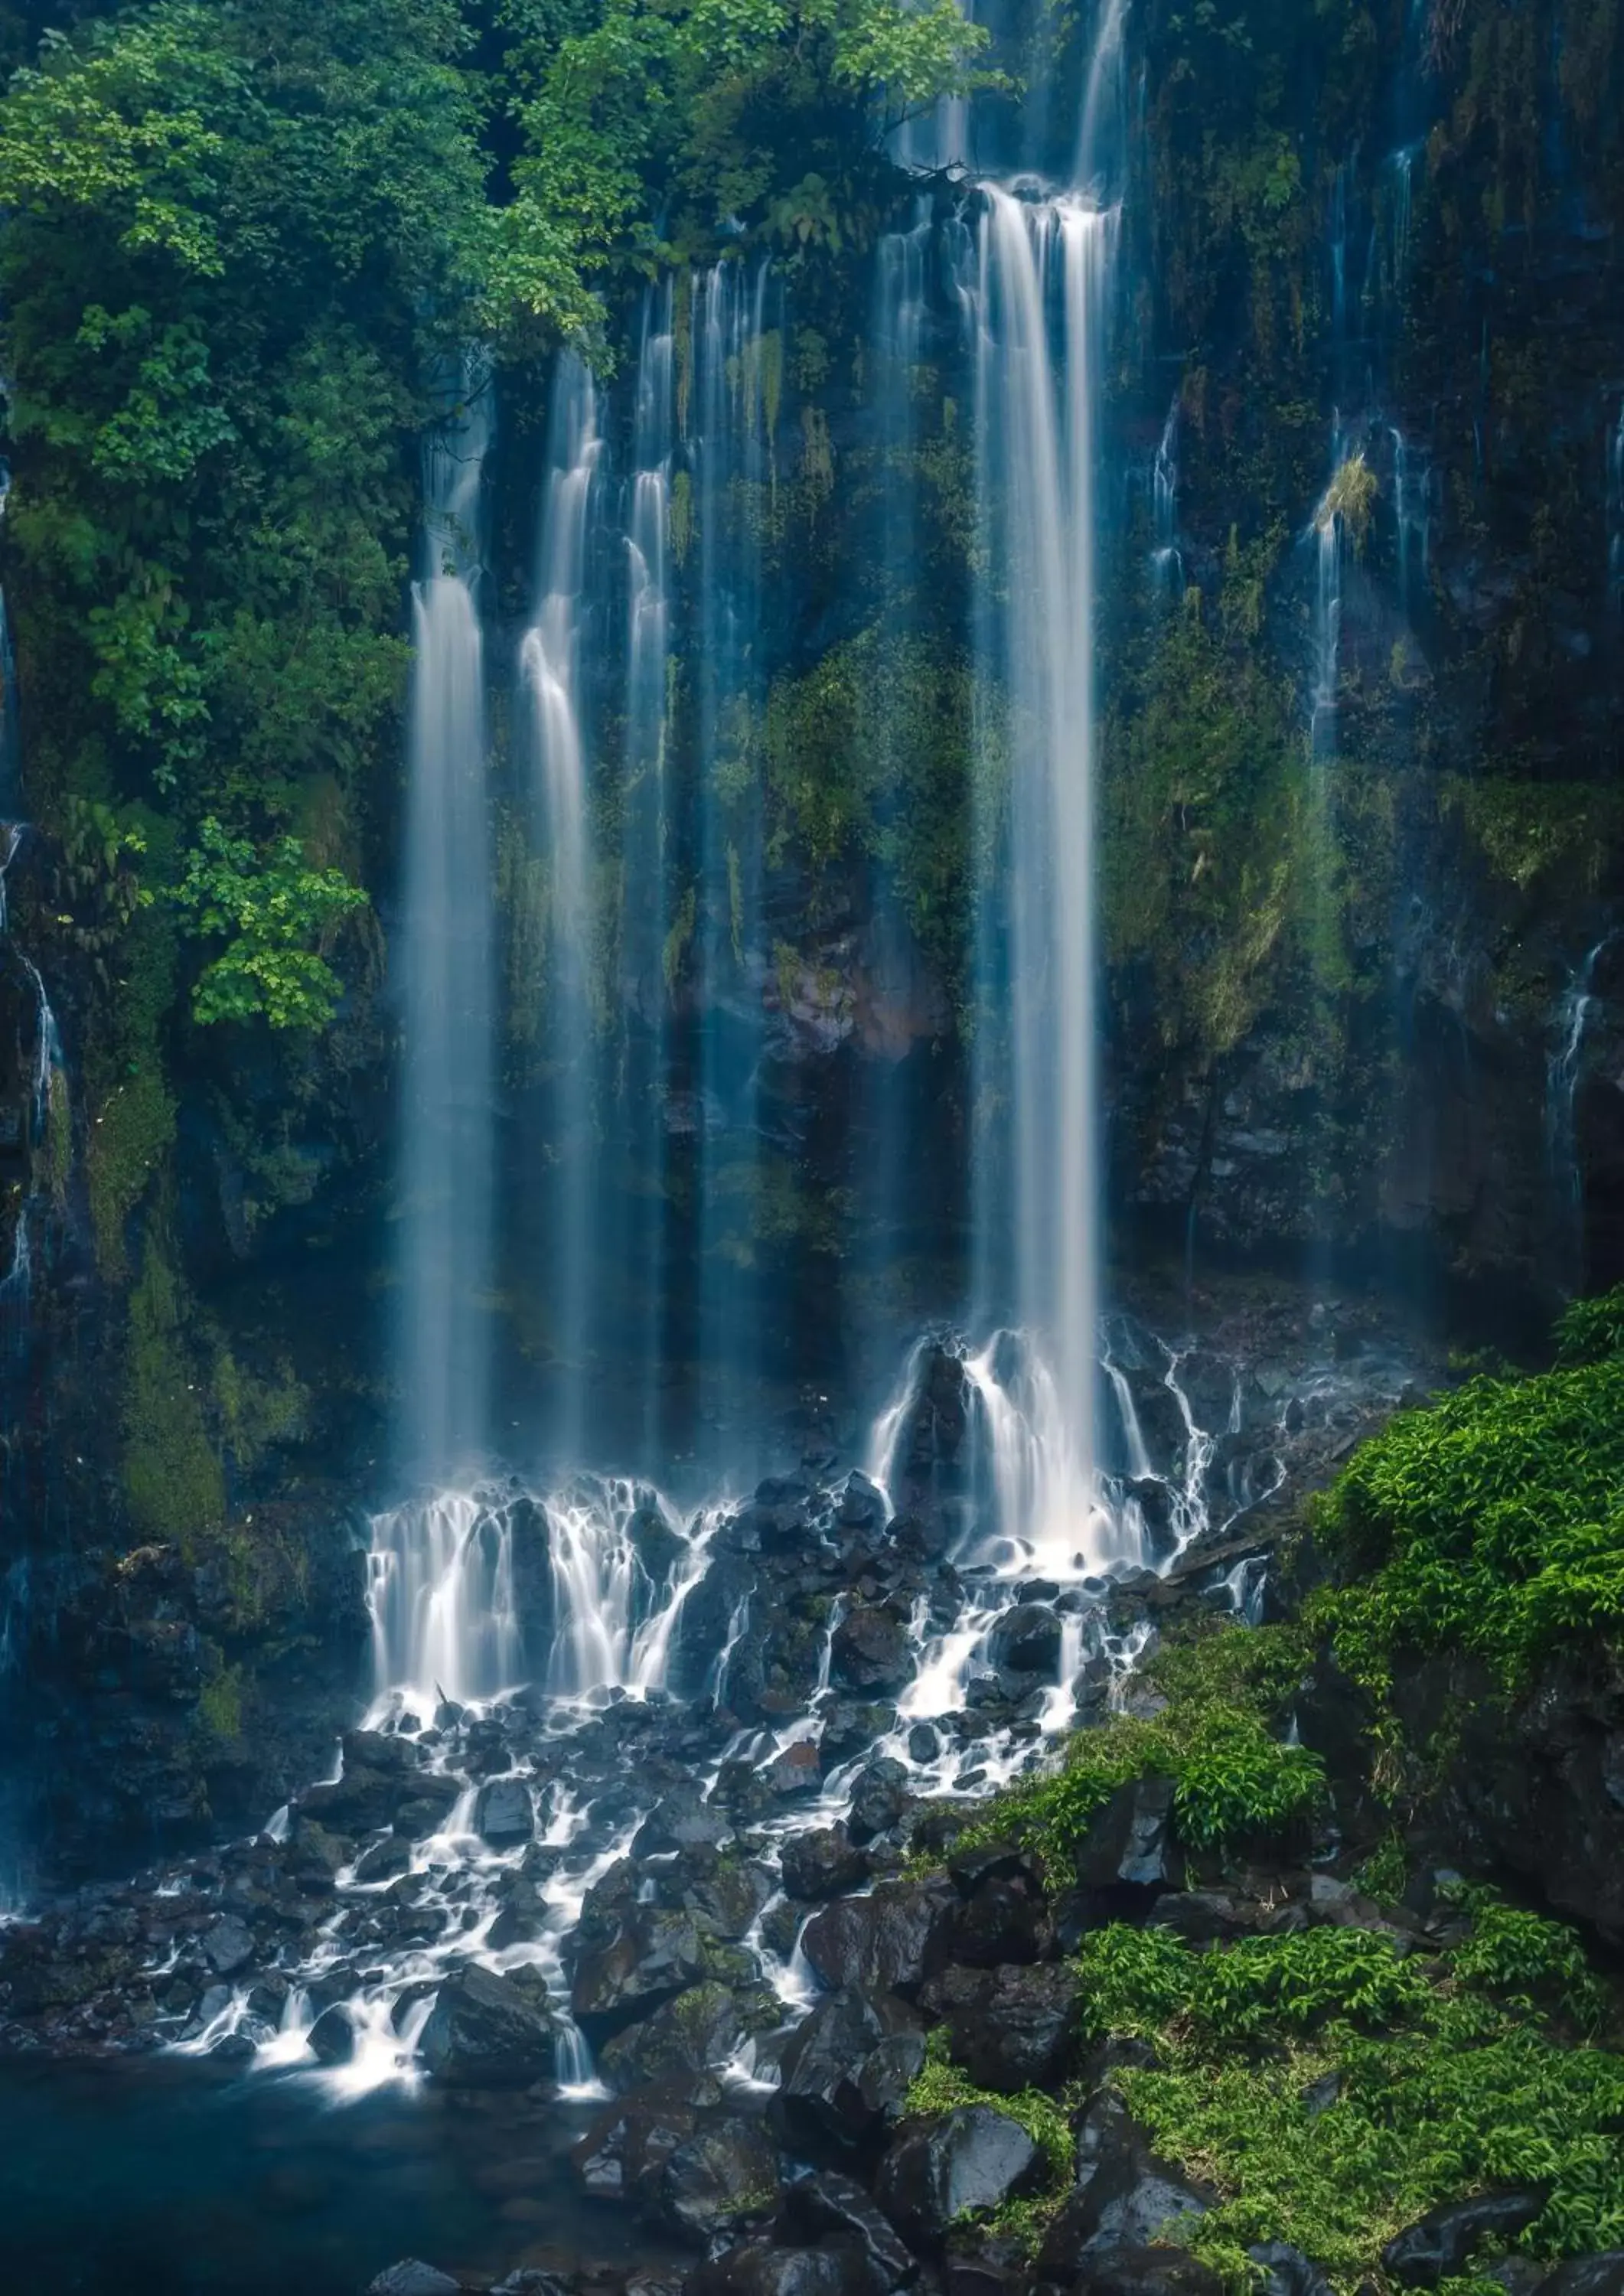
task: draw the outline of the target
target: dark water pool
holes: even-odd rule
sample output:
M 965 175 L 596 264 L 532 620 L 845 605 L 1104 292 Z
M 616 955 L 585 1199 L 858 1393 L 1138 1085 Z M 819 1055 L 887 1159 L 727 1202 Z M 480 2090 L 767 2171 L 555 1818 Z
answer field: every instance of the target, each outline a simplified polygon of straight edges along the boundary
M 578 2200 L 564 2159 L 585 2118 L 519 2096 L 463 2101 L 391 2092 L 333 2107 L 300 2078 L 223 2080 L 196 2063 L 32 2064 L 0 2063 L 0 2285 L 8 2296 L 354 2296 L 387 2263 L 413 2253 L 452 2271 L 656 2260 L 633 2244 L 622 2216 Z

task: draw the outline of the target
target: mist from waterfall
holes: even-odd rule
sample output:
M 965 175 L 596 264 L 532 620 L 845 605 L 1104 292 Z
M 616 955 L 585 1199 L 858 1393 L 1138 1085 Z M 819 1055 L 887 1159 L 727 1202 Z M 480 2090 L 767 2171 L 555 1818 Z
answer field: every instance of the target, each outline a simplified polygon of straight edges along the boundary
M 404 1032 L 397 1357 L 399 1383 L 396 1464 L 407 1482 L 443 1487 L 478 1464 L 487 1444 L 488 1334 L 486 1301 L 492 1259 L 492 936 L 482 636 L 479 609 L 481 472 L 491 431 L 489 378 L 472 359 L 447 384 L 445 414 L 424 448 L 425 526 L 421 575 L 413 590 L 414 657 L 410 705 L 406 857 L 398 934 Z

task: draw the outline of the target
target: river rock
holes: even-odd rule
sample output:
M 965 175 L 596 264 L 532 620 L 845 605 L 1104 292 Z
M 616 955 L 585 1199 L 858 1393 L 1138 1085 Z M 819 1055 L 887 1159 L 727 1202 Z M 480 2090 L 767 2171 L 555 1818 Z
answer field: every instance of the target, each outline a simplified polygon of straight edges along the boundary
M 523 1779 L 501 1777 L 480 1787 L 474 1806 L 474 1829 L 491 1848 L 506 1849 L 531 1840 L 534 1831 L 534 1816 L 529 1791 Z
M 966 2106 L 903 2129 L 886 2155 L 876 2185 L 876 2199 L 885 2214 L 912 2246 L 927 2250 L 939 2245 L 956 2219 L 971 2210 L 994 2209 L 1031 2187 L 1041 2177 L 1044 2161 L 1032 2137 L 1018 2121 L 985 2105 Z
M 1257 2296 L 1333 2296 L 1330 2285 L 1320 2267 L 1296 2248 L 1280 2242 L 1255 2244 L 1247 2250 L 1248 2257 L 1259 2269 L 1256 2283 Z
M 537 2012 L 509 1980 L 471 1964 L 442 1980 L 420 2042 L 421 2052 L 432 2076 L 447 2085 L 482 2087 L 522 2086 L 550 2074 L 554 2062 L 554 2039 L 551 2021 Z
M 693 1915 L 685 1909 L 634 1904 L 616 1926 L 609 1943 L 586 1955 L 577 1967 L 571 1987 L 571 2011 L 591 2038 L 604 2037 L 708 1975 L 705 1946 Z
M 808 2247 L 783 2247 L 766 2240 L 743 2243 L 697 2267 L 684 2284 L 684 2296 L 879 2296 L 872 2284 L 862 2249 L 856 2240 L 836 2237 Z
M 706 2122 L 668 2155 L 658 2184 L 660 2217 L 669 2231 L 701 2246 L 751 2218 L 763 2218 L 778 2204 L 779 2169 L 776 2150 L 761 2122 L 735 2115 Z
M 1181 2248 L 1157 2243 L 1153 2244 L 1122 2243 L 1102 2246 L 1082 2262 L 1073 2284 L 1074 2296 L 1222 2296 L 1224 2284 L 1216 2272 Z
M 1624 2248 L 1567 2260 L 1541 2281 L 1536 2296 L 1624 2296 Z
M 1013 2095 L 1029 2087 L 1051 2086 L 1062 2079 L 1074 2044 L 1080 1984 L 1073 1968 L 1066 1962 L 1002 1967 L 986 1971 L 951 1967 L 926 1986 L 921 1998 L 926 2007 L 946 2020 L 951 2057 L 980 2087 Z
M 204 1957 L 214 1972 L 221 1978 L 232 1976 L 243 1968 L 252 1958 L 255 1951 L 254 1939 L 246 1923 L 234 1915 L 225 1915 L 217 1921 L 205 1935 L 201 1945 Z
M 308 2036 L 308 2046 L 319 2062 L 328 2065 L 348 2062 L 354 2056 L 356 2036 L 355 2027 L 348 2007 L 340 2004 L 334 2004 L 324 2009 L 315 2021 Z
M 434 2267 L 414 2258 L 401 2260 L 378 2275 L 368 2285 L 366 2296 L 459 2296 L 459 2283 Z
M 804 1900 L 826 1899 L 859 1886 L 867 1878 L 871 1866 L 865 1852 L 852 1842 L 844 1822 L 790 1837 L 783 1844 L 781 1859 L 783 1889 L 791 1898 Z
M 874 2000 L 854 1989 L 843 1989 L 821 2000 L 794 2033 L 783 2054 L 780 2086 L 767 2107 L 787 2148 L 802 2158 L 836 2161 L 858 2156 L 886 2124 L 898 2118 L 909 2087 L 924 2062 L 923 2029 L 902 2003 L 885 1996 Z
M 831 1652 L 831 1679 L 839 1685 L 856 1692 L 894 1691 L 910 1680 L 914 1669 L 905 1620 L 887 1607 L 856 1605 L 846 1612 L 834 1631 Z
M 1058 1671 L 1062 1644 L 1061 1620 L 1046 1603 L 1027 1601 L 1003 1613 L 988 1638 L 987 1654 L 989 1664 L 1002 1675 L 1053 1683 Z
M 1382 2265 L 1390 2276 L 1406 2287 L 1435 2288 L 1442 2279 L 1458 2275 L 1472 2254 L 1487 2242 L 1507 2243 L 1532 2224 L 1544 2210 L 1547 2194 L 1539 2189 L 1521 2188 L 1488 2194 L 1434 2209 L 1389 2243 L 1382 2251 Z
M 899 1763 L 887 1757 L 870 1762 L 856 1781 L 846 1822 L 851 1840 L 862 1847 L 898 1824 L 907 1804 L 907 1773 Z
M 799 2177 L 784 2193 L 777 2228 L 783 2238 L 808 2244 L 831 2234 L 855 2238 L 861 2246 L 874 2284 L 889 2291 L 902 2287 L 917 2276 L 917 2264 L 891 2226 L 860 2185 L 837 2171 L 827 2170 Z
M 605 2082 L 620 2093 L 657 2081 L 699 2102 L 696 2087 L 702 2089 L 707 2102 L 720 2095 L 714 2073 L 739 2051 L 749 2030 L 739 2003 L 726 1986 L 709 1981 L 689 1988 L 666 2001 L 648 2017 L 616 2033 L 603 2046 L 598 2059 Z M 764 2022 L 759 1998 L 754 2005 L 757 2024 Z
M 957 1894 L 946 1881 L 880 1885 L 868 1898 L 837 1902 L 812 1918 L 802 1934 L 802 1949 L 814 1972 L 829 1987 L 913 1993 L 947 1960 L 958 1907 Z

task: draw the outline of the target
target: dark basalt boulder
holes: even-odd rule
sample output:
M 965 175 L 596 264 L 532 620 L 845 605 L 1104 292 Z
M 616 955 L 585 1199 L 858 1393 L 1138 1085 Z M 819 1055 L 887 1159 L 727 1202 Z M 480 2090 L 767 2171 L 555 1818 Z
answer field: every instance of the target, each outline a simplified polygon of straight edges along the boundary
M 1062 1627 L 1058 1616 L 1046 1603 L 1026 1602 L 1004 1613 L 991 1631 L 987 1643 L 987 1660 L 999 1674 L 1053 1683 L 1057 1674 L 1062 1647 Z
M 948 1882 L 936 1882 L 881 1885 L 868 1898 L 839 1901 L 811 1918 L 800 1939 L 805 1957 L 822 1981 L 832 1988 L 857 1988 L 867 1992 L 893 1990 L 910 1995 L 947 1962 L 959 1904 L 957 1894 Z
M 946 2021 L 950 2056 L 980 2087 L 1013 2095 L 1031 2087 L 1050 2087 L 1062 2079 L 1073 2049 L 1080 1985 L 1074 1970 L 1064 1962 L 979 1970 L 954 1966 L 927 1984 L 921 1997 L 924 2006 Z
M 860 2185 L 836 2171 L 827 2170 L 800 2177 L 785 2190 L 775 2230 L 780 2237 L 792 2243 L 812 2244 L 828 2234 L 854 2238 L 862 2249 L 874 2284 L 889 2291 L 903 2287 L 915 2277 L 919 2266 L 890 2223 Z
M 636 1859 L 719 1848 L 730 1840 L 733 1829 L 725 1813 L 702 1801 L 696 1788 L 690 1794 L 677 1793 L 666 1796 L 644 1822 L 632 1840 L 631 1853 Z
M 403 2259 L 376 2276 L 368 2285 L 365 2296 L 460 2296 L 460 2284 L 449 2276 L 418 2259 Z
M 1011 1964 L 1033 1963 L 1042 1958 L 1050 1948 L 1053 1933 L 1043 1897 L 1022 1878 L 988 1877 L 959 1912 L 952 1929 L 952 1950 L 955 1960 L 971 1967 L 990 1969 Z
M 1259 2267 L 1256 2282 L 1257 2296 L 1333 2296 L 1323 2271 L 1298 2249 L 1280 2242 L 1256 2244 L 1246 2251 L 1251 2261 Z
M 1530 2226 L 1543 2211 L 1548 2194 L 1540 2189 L 1524 2188 L 1484 2195 L 1437 2208 L 1397 2235 L 1382 2251 L 1382 2265 L 1390 2276 L 1406 2287 L 1435 2288 L 1443 2278 L 1456 2276 L 1478 2249 L 1489 2242 L 1507 2243 Z
M 607 1944 L 586 1955 L 577 1967 L 571 1987 L 571 2012 L 591 2038 L 604 2038 L 708 1975 L 706 1948 L 693 1916 L 682 1908 L 635 1905 L 628 1908 Z
M 1075 1881 L 1083 1890 L 1112 1890 L 1120 1888 L 1166 1890 L 1174 1880 L 1171 1829 L 1172 1781 L 1152 1775 L 1117 1788 L 1092 1824 L 1075 1860 Z
M 868 1877 L 871 1864 L 865 1851 L 854 1844 L 843 1822 L 791 1837 L 783 1845 L 781 1860 L 783 1885 L 789 1897 L 801 1900 L 824 1900 L 861 1885 Z
M 1624 2296 L 1624 2248 L 1568 2260 L 1541 2281 L 1536 2296 Z
M 571 2150 L 570 2167 L 583 2194 L 589 2198 L 635 2206 L 642 2213 L 659 2205 L 658 2184 L 667 2161 L 677 2149 L 693 2136 L 700 2124 L 698 2112 L 684 2099 L 656 2088 L 629 2095 L 598 2116 Z
M 1223 2283 L 1212 2269 L 1182 2249 L 1159 2243 L 1152 2244 L 1122 2243 L 1102 2246 L 1081 2263 L 1072 2285 L 1076 2296 L 1221 2296 Z
M 354 2055 L 356 2038 L 355 2026 L 348 2007 L 341 2004 L 333 2004 L 322 2011 L 314 2021 L 308 2037 L 308 2046 L 319 2062 L 329 2065 L 348 2062 Z
M 858 1471 L 849 1476 L 841 1496 L 836 1519 L 838 1528 L 844 1532 L 880 1532 L 885 1529 L 887 1511 L 883 1495 L 869 1478 Z
M 753 2218 L 763 2218 L 778 2204 L 779 2169 L 776 2150 L 760 2120 L 732 2116 L 706 2122 L 670 2152 L 654 2181 L 654 2216 L 672 2234 L 700 2245 Z
M 480 1838 L 492 1848 L 509 1849 L 531 1840 L 534 1831 L 534 1815 L 529 1786 L 520 1778 L 499 1778 L 481 1786 L 474 1804 L 474 1827 Z
M 861 2244 L 853 2238 L 834 2236 L 809 2247 L 783 2247 L 767 2241 L 748 2241 L 697 2267 L 684 2284 L 684 2296 L 884 2296 L 874 2285 Z
M 720 1983 L 707 1982 L 680 1992 L 645 2018 L 619 2032 L 603 2045 L 597 2062 L 605 2082 L 619 2093 L 658 2083 L 693 2102 L 716 2102 L 721 2095 L 716 2074 L 738 2053 L 751 2032 L 767 2030 L 777 2021 L 776 2004 L 764 1988 L 739 1997 Z
M 1037 2259 L 1036 2277 L 1043 2282 L 1070 2285 L 1095 2250 L 1141 2246 L 1158 2242 L 1178 2219 L 1204 2214 L 1212 2196 L 1152 2154 L 1146 2136 L 1114 2090 L 1106 2087 L 1090 2102 L 1078 2128 L 1075 2158 L 1076 2183 L 1047 2229 Z
M 907 1801 L 907 1774 L 899 1762 L 882 1757 L 870 1763 L 856 1781 L 846 1822 L 852 1842 L 863 1847 L 896 1825 L 905 1812 Z
M 780 2085 L 767 2109 L 786 2148 L 801 2158 L 835 2162 L 857 2157 L 899 2116 L 909 2087 L 925 2062 L 923 2028 L 901 2002 L 886 1996 L 874 2000 L 855 1989 L 842 1989 L 820 2001 L 788 2042 L 782 2060 Z
M 554 2062 L 554 2027 L 508 1980 L 472 1964 L 442 1981 L 420 2042 L 421 2053 L 432 2076 L 447 2085 L 477 2087 L 523 2086 L 551 2074 Z
M 877 1606 L 855 1606 L 843 1616 L 834 1632 L 831 1653 L 831 1680 L 841 1687 L 862 1693 L 895 1691 L 910 1680 L 915 1668 L 905 1620 L 890 1609 Z
M 202 1942 L 204 1958 L 217 1977 L 229 1977 L 246 1966 L 254 1958 L 255 1944 L 252 1933 L 244 1922 L 237 1916 L 227 1914 L 220 1917 L 205 1934 Z
M 973 2104 L 904 2128 L 886 2154 L 875 2187 L 880 2208 L 911 2245 L 926 2252 L 939 2247 L 953 2225 L 971 2210 L 993 2209 L 1032 2188 L 1041 2179 L 1045 2162 L 1032 2137 L 1019 2122 L 988 2106 Z

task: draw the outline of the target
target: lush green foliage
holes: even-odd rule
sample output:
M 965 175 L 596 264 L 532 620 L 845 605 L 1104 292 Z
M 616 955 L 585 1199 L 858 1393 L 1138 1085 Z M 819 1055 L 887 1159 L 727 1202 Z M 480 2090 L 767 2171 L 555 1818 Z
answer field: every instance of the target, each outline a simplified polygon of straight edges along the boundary
M 1349 1670 L 1378 1693 L 1389 1685 L 1395 1652 L 1404 1648 L 1462 1650 L 1484 1660 L 1508 1686 L 1523 1678 L 1540 1656 L 1568 1638 L 1616 1628 L 1624 1608 L 1624 1292 L 1571 1309 L 1559 1330 L 1559 1361 L 1552 1370 L 1527 1379 L 1478 1378 L 1424 1409 L 1403 1414 L 1362 1448 L 1315 1511 L 1315 1529 L 1352 1581 L 1315 1600 L 1314 1613 Z
M 1546 2258 L 1616 2245 L 1624 2235 L 1624 2162 L 1615 2136 L 1624 2108 L 1624 2059 L 1553 2036 L 1531 2012 L 1531 1995 L 1546 1986 L 1593 2016 L 1601 1998 L 1571 1934 L 1474 1892 L 1471 1932 L 1439 1972 L 1377 1935 L 1334 1927 L 1195 1952 L 1168 1933 L 1111 1927 L 1087 1939 L 1081 1955 L 1089 2030 L 1151 2039 L 1157 2064 L 1116 2075 L 1126 2099 L 1163 2152 L 1216 2185 L 1220 2203 L 1183 2236 L 1242 2288 L 1251 2280 L 1244 2249 L 1260 2240 L 1284 2240 L 1304 2250 L 1348 2288 L 1375 2267 L 1382 2243 L 1430 2207 L 1487 2186 L 1526 2182 L 1549 2186 L 1551 2198 L 1525 2244 Z
M 1150 1677 L 1169 1697 L 1165 1710 L 1148 1718 L 1122 1715 L 1071 1736 L 1058 1771 L 1021 1782 L 993 1800 L 974 1829 L 973 1840 L 1013 1840 L 1038 1851 L 1053 1882 L 1062 1881 L 1100 1812 L 1117 1789 L 1142 1777 L 1164 1776 L 1173 1783 L 1173 1808 L 1178 1837 L 1190 1848 L 1205 1849 L 1280 1834 L 1312 1812 L 1324 1792 L 1323 1765 L 1310 1750 L 1284 1742 L 1276 1733 L 1281 1708 L 1303 1671 L 1303 1646 L 1288 1629 L 1220 1630 L 1169 1650 Z
M 650 0 L 507 0 L 502 17 L 514 37 L 509 66 L 525 148 L 513 169 L 517 194 L 500 219 L 502 282 L 515 302 L 568 329 L 591 323 L 594 309 L 586 282 L 628 247 L 646 258 L 714 244 L 718 234 L 748 223 L 793 244 L 838 239 L 856 168 L 874 153 L 888 126 L 942 92 L 966 86 L 984 38 L 948 0 L 908 8 L 893 0 L 696 0 L 694 4 L 650 4 Z
M 320 1027 L 332 1018 L 342 984 L 323 957 L 304 944 L 324 935 L 345 915 L 366 906 L 366 896 L 338 871 L 308 869 L 299 839 L 280 838 L 262 865 L 249 840 L 229 837 L 209 816 L 201 823 L 199 846 L 189 857 L 174 899 L 199 935 L 227 937 L 227 947 L 207 965 L 193 991 L 193 1010 L 199 1021 L 245 1020 L 262 1013 L 273 1028 Z

